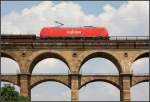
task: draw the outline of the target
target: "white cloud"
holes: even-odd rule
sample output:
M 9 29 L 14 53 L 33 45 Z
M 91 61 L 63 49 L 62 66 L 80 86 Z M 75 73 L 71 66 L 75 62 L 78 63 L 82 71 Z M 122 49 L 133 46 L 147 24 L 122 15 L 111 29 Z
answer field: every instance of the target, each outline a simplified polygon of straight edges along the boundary
M 47 26 L 55 26 L 55 25 L 54 21 L 58 21 L 62 22 L 67 26 L 75 26 L 73 25 L 80 26 L 87 25 L 102 26 L 106 26 L 108 29 L 111 35 L 125 35 L 123 34 L 130 35 L 148 35 L 149 33 L 149 10 L 148 1 L 130 1 L 126 4 L 121 5 L 118 9 L 117 9 L 110 5 L 106 5 L 103 7 L 104 11 L 97 16 L 91 14 L 91 15 L 87 14 L 82 10 L 82 6 L 73 2 L 61 2 L 57 4 L 52 3 L 54 2 L 48 1 L 44 1 L 38 5 L 34 6 L 31 8 L 25 8 L 21 13 L 15 12 L 10 13 L 10 14 L 1 17 L 2 20 L 1 25 L 2 33 L 33 33 L 38 35 L 42 27 Z

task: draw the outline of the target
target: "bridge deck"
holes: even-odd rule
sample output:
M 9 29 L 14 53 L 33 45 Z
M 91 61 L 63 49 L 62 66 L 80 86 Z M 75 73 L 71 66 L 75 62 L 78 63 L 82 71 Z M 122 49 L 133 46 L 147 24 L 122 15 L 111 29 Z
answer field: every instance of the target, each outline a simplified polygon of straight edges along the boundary
M 132 49 L 145 49 L 149 48 L 149 36 L 116 36 L 118 37 L 114 36 L 110 37 L 110 39 L 105 40 L 101 40 L 95 37 L 87 38 L 82 38 L 84 37 L 78 38 L 68 38 L 62 37 L 60 38 L 58 37 L 42 38 L 31 35 L 30 36 L 24 35 L 2 35 L 1 38 L 1 47 L 5 49 L 6 48 L 10 48 L 15 46 L 19 48 L 23 47 L 24 48 L 32 48 L 30 49 L 39 48 L 66 48 L 98 48 L 115 49 L 127 49 L 125 48 Z

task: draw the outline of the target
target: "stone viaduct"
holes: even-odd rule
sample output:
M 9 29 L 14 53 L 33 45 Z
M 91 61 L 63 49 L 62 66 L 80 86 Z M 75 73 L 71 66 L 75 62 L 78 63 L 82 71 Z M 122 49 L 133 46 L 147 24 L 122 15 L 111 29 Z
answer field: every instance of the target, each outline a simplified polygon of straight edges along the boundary
M 16 61 L 20 68 L 20 74 L 14 75 L 0 75 L 1 81 L 6 81 L 14 83 L 20 87 L 20 94 L 24 96 L 28 96 L 30 100 L 30 92 L 33 87 L 42 82 L 47 81 L 54 81 L 59 82 L 65 85 L 70 88 L 71 92 L 71 101 L 79 101 L 79 97 L 78 92 L 80 88 L 87 84 L 91 82 L 98 81 L 102 81 L 107 82 L 117 87 L 120 91 L 120 101 L 124 102 L 127 101 L 131 101 L 130 90 L 131 87 L 137 84 L 145 81 L 149 81 L 149 75 L 135 75 L 131 73 L 131 65 L 137 60 L 144 57 L 149 57 L 149 38 L 145 39 L 131 39 L 127 38 L 119 40 L 119 39 L 102 40 L 94 39 L 95 38 L 87 39 L 76 39 L 48 38 L 49 39 L 43 38 L 39 38 L 34 36 L 20 35 L 17 36 L 13 35 L 2 35 L 1 40 L 1 57 L 7 57 L 12 59 Z M 119 75 L 83 75 L 79 73 L 80 69 L 84 63 L 90 59 L 96 57 L 100 57 L 105 58 L 111 61 L 115 65 L 119 72 Z M 32 70 L 37 63 L 46 58 L 55 58 L 59 59 L 65 63 L 68 67 L 71 72 L 67 75 L 36 75 L 32 74 Z

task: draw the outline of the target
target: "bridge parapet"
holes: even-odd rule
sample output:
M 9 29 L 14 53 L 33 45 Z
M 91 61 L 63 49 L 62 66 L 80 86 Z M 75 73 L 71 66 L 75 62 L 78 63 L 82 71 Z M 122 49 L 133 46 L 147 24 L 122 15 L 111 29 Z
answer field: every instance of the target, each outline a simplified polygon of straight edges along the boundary
M 35 37 L 30 35 L 29 37 L 27 36 L 23 37 L 23 35 L 21 36 L 13 35 L 10 36 L 2 35 L 1 40 L 2 49 L 12 48 L 12 46 L 16 46 L 16 48 L 28 48 L 32 49 L 47 48 L 80 48 L 84 49 L 89 48 L 96 48 L 98 47 L 108 49 L 126 49 L 124 48 L 133 49 L 144 49 L 149 47 L 149 37 L 147 36 L 114 36 L 110 37 L 110 40 L 101 40 L 97 38 L 91 38 L 93 37 L 86 39 L 88 38 L 82 38 L 82 37 L 78 39 L 76 38 L 72 38 L 68 39 L 64 37 L 61 38 L 57 37 L 53 37 L 45 38 Z

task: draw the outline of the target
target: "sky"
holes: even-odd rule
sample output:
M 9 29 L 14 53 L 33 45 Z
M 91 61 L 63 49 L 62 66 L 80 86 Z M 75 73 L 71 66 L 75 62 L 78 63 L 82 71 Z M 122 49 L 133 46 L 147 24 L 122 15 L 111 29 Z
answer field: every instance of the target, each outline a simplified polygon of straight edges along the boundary
M 36 1 L 15 1 L 17 2 L 11 1 L 2 1 L 2 8 L 1 25 L 2 33 L 8 33 L 21 34 L 26 33 L 35 34 L 38 36 L 41 29 L 46 26 L 47 26 L 51 27 L 59 25 L 54 22 L 57 21 L 61 22 L 65 24 L 64 26 L 71 27 L 81 27 L 89 25 L 90 26 L 105 26 L 108 30 L 111 36 L 116 35 L 125 35 L 132 36 L 130 35 L 144 36 L 149 35 L 149 9 L 148 2 L 146 1 L 141 1 L 143 2 L 137 1 L 108 1 L 87 1 L 68 1 L 62 2 L 42 1 L 44 2 Z
M 108 30 L 111 36 L 117 35 L 126 36 L 145 36 L 149 35 L 149 7 L 147 1 L 71 1 L 67 2 L 51 1 L 2 1 L 1 8 L 1 30 L 2 34 L 36 34 L 38 37 L 40 31 L 42 27 L 49 26 L 58 26 L 54 21 L 59 21 L 65 24 L 64 26 L 71 27 L 82 27 L 86 25 L 99 26 L 105 26 Z M 118 89 L 112 85 L 104 82 L 98 81 L 100 82 L 95 82 L 87 84 L 86 86 L 79 90 L 79 94 L 80 100 L 119 100 L 120 96 L 118 95 L 120 94 Z M 31 100 L 70 100 L 70 89 L 62 84 L 55 82 L 44 82 L 34 87 L 31 91 Z M 95 58 L 86 62 L 82 67 L 80 73 L 84 74 L 93 73 L 105 73 L 118 74 L 117 68 L 110 61 L 103 58 Z M 42 61 L 37 64 L 34 69 L 32 73 L 36 74 L 37 73 L 68 73 L 68 67 L 61 61 L 57 59 L 50 58 Z M 132 100 L 149 100 L 148 82 L 144 82 L 146 83 L 141 83 L 131 88 L 131 96 Z M 18 73 L 19 69 L 18 64 L 14 61 L 7 58 L 1 58 L 1 69 L 2 73 Z M 145 73 L 149 72 L 149 58 L 142 58 L 144 59 L 137 60 L 132 66 L 133 73 Z M 19 87 L 16 86 L 16 90 L 19 91 Z

